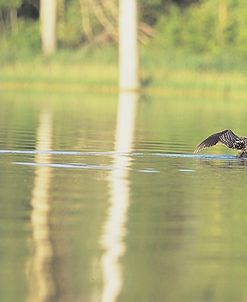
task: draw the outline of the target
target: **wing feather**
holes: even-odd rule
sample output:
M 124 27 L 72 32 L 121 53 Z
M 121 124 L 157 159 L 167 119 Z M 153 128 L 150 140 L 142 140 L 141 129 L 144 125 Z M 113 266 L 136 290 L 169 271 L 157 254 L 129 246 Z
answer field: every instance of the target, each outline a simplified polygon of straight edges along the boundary
M 196 153 L 204 149 L 215 145 L 219 142 L 220 142 L 229 148 L 235 148 L 235 144 L 240 140 L 240 137 L 239 137 L 230 130 L 226 130 L 213 134 L 207 138 L 199 144 L 194 152 Z

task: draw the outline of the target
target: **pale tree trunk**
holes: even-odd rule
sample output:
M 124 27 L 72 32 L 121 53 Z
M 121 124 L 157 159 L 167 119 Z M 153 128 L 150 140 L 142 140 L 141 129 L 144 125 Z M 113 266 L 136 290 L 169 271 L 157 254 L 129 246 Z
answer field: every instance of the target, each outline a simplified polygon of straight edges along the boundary
M 136 90 L 139 88 L 139 63 L 138 44 L 137 15 L 137 0 L 119 0 L 119 86 L 120 90 L 129 90 L 127 91 Z
M 42 47 L 44 55 L 49 56 L 55 53 L 56 49 L 56 23 L 57 9 L 57 5 L 56 0 L 41 0 L 40 3 L 40 11 L 41 29 L 41 33 Z

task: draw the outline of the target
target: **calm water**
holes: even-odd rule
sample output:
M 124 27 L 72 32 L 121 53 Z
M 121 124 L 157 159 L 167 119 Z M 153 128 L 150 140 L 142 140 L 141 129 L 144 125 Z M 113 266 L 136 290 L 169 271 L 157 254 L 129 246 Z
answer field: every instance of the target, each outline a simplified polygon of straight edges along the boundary
M 22 93 L 17 95 L 2 93 L 0 97 L 0 218 L 0 301 L 45 301 L 121 302 L 246 301 L 247 259 L 247 207 L 246 196 L 247 164 L 234 157 L 232 151 L 217 146 L 206 154 L 193 155 L 194 146 L 214 131 L 232 128 L 238 135 L 247 135 L 247 107 L 245 101 L 181 97 L 148 97 L 105 95 L 85 95 Z

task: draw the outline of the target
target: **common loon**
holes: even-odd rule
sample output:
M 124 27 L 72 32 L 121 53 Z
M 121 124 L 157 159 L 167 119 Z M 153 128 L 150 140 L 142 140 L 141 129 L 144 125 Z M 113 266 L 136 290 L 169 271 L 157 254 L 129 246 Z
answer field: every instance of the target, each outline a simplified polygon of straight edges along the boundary
M 245 137 L 240 137 L 235 134 L 230 130 L 225 130 L 211 135 L 199 144 L 194 152 L 196 153 L 204 149 L 215 145 L 219 142 L 223 144 L 227 147 L 233 149 L 239 150 L 240 151 L 238 155 L 238 157 L 246 157 L 247 159 L 247 138 Z

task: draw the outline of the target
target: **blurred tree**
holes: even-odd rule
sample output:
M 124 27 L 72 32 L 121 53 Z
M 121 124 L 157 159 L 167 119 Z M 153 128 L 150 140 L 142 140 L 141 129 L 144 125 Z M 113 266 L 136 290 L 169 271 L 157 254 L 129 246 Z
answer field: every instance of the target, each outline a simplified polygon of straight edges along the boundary
M 117 43 L 118 39 L 118 0 L 60 0 L 58 6 L 62 6 L 58 13 L 59 14 L 58 23 L 58 33 L 60 41 L 65 45 L 76 46 L 83 44 L 89 45 L 101 43 L 107 44 L 108 43 Z M 153 33 L 153 29 L 148 24 L 141 21 L 139 24 L 139 39 L 144 43 Z
M 17 20 L 17 9 L 20 5 L 21 4 L 21 0 L 0 0 L 0 22 L 2 30 L 4 30 L 8 27 L 10 26 L 13 30 L 16 26 Z
M 138 0 L 139 23 L 138 28 L 138 39 L 145 44 L 152 38 L 152 46 L 155 38 L 159 43 L 155 45 L 167 49 L 178 49 L 179 51 L 215 55 L 229 51 L 229 53 L 243 56 L 247 56 L 247 13 L 245 0 Z M 117 43 L 118 39 L 118 6 L 119 0 L 57 0 L 57 24 L 59 45 L 71 48 L 98 44 Z M 38 30 L 38 20 L 40 16 L 40 6 L 41 0 L 0 0 L 0 28 L 1 50 L 5 44 L 7 48 L 17 44 L 19 49 L 27 48 L 37 51 L 40 47 L 40 36 Z M 29 33 L 33 33 L 31 38 Z
M 218 3 L 218 35 L 219 43 L 221 47 L 224 47 L 225 41 L 225 37 L 224 33 L 227 25 L 227 5 L 226 0 L 219 0 Z
M 118 17 L 117 1 L 113 1 L 107 0 L 103 1 L 97 0 L 80 0 L 82 26 L 82 28 L 86 37 L 92 42 L 93 37 L 94 37 L 93 33 L 97 33 L 97 37 L 96 37 L 95 41 L 106 41 L 108 40 L 113 41 L 117 41 Z
M 82 44 L 109 43 L 118 41 L 118 0 L 57 0 L 58 12 L 58 37 L 61 43 L 68 46 L 78 46 Z M 139 38 L 142 43 L 146 43 L 149 38 L 153 36 L 154 32 L 153 28 L 160 16 L 164 15 L 172 3 L 177 3 L 181 6 L 188 5 L 197 0 L 138 0 L 140 21 L 139 24 Z M 0 22 L 5 23 L 1 28 L 2 30 L 10 25 L 12 29 L 16 29 L 17 18 L 30 19 L 35 20 L 39 18 L 40 12 L 40 6 L 41 0 L 0 0 Z
M 101 42 L 118 42 L 118 0 L 79 0 L 80 4 L 81 20 L 83 40 L 91 44 Z M 145 43 L 146 40 L 153 35 L 153 30 L 149 24 L 141 20 L 139 24 L 139 38 L 141 42 Z M 163 1 L 161 0 L 155 0 L 158 1 Z
M 55 52 L 56 48 L 56 40 L 57 42 L 56 33 L 56 21 L 57 11 L 56 0 L 41 0 L 40 4 L 41 34 L 42 47 L 44 55 L 49 56 L 53 54 Z

